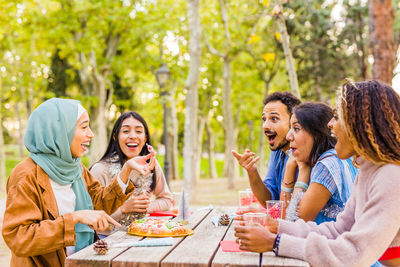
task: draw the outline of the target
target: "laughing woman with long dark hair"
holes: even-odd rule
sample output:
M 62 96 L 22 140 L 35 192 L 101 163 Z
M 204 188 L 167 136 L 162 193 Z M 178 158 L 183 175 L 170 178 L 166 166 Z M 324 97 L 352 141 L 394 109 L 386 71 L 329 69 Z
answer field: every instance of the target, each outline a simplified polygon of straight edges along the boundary
M 128 160 L 140 156 L 148 154 L 151 149 L 151 138 L 147 124 L 143 117 L 136 112 L 130 111 L 122 114 L 117 120 L 114 125 L 106 151 L 101 160 L 94 164 L 90 170 L 94 177 L 98 179 L 103 186 L 107 185 L 111 182 L 113 177 L 119 175 L 121 170 Z M 140 175 L 137 171 L 132 171 L 129 175 L 130 179 L 136 187 L 135 191 L 131 198 L 122 205 L 112 216 L 112 217 L 127 227 L 133 219 L 142 217 L 148 212 L 168 210 L 171 207 L 173 198 L 165 179 L 164 174 L 157 160 L 155 166 L 147 176 Z M 151 195 L 155 195 L 155 199 L 151 201 Z

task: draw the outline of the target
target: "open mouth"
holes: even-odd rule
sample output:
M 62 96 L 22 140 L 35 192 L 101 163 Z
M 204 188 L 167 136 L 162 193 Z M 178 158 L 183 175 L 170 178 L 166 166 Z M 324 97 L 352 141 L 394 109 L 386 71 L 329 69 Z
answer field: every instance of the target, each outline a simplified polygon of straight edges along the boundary
M 125 145 L 129 148 L 127 149 L 135 149 L 140 145 L 137 143 L 128 143 Z
M 290 147 L 291 154 L 294 155 L 297 150 L 295 147 Z
M 266 133 L 266 135 L 268 139 L 269 144 L 275 143 L 274 142 L 275 140 L 277 135 L 276 133 Z
M 81 146 L 84 151 L 87 151 L 88 147 L 89 149 L 90 143 L 82 143 Z

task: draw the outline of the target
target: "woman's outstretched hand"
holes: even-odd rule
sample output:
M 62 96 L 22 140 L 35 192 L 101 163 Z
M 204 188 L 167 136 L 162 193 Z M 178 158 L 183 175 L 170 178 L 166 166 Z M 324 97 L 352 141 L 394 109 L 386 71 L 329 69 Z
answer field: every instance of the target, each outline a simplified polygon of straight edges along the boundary
M 135 212 L 146 213 L 149 205 L 150 203 L 150 198 L 148 195 L 144 194 L 137 196 L 130 199 L 125 202 L 124 203 L 120 208 L 121 212 L 124 214 L 132 212 Z
M 122 226 L 104 211 L 102 210 L 79 210 L 72 213 L 74 221 L 75 224 L 80 223 L 88 225 L 91 228 L 96 231 L 101 232 L 106 231 L 104 230 L 108 229 L 109 225 L 112 224 L 118 227 Z

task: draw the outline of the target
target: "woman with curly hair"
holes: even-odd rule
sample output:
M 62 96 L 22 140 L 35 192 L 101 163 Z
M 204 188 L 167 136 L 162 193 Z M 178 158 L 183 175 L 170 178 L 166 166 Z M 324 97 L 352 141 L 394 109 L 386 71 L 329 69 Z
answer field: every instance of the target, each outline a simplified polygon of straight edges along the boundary
M 389 86 L 377 81 L 356 82 L 346 82 L 341 86 L 336 106 L 337 112 L 329 123 L 332 133 L 338 138 L 335 147 L 339 158 L 343 159 L 353 156 L 360 169 L 357 175 L 353 190 L 343 212 L 338 215 L 336 222 L 326 222 L 318 225 L 314 222 L 305 222 L 301 220 L 290 222 L 282 220 L 269 220 L 268 227 L 236 225 L 236 236 L 241 249 L 257 252 L 272 251 L 277 255 L 301 259 L 307 261 L 313 266 L 369 266 L 378 260 L 383 264 L 389 266 L 400 266 L 400 260 L 400 110 L 400 96 Z

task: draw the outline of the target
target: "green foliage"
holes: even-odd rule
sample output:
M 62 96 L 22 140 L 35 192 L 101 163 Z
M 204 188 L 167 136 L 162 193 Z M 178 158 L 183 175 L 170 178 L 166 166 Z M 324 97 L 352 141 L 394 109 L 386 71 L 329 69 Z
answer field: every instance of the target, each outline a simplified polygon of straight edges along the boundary
M 203 178 L 208 178 L 210 177 L 209 170 L 209 162 L 207 158 L 203 158 L 201 159 L 200 170 L 200 177 Z M 223 161 L 218 159 L 214 162 L 216 163 L 216 168 L 218 177 L 222 177 L 223 167 Z M 178 161 L 179 177 L 183 178 L 183 167 L 184 161 L 182 156 L 178 156 Z M 164 170 L 164 156 L 160 155 L 157 155 L 157 160 L 160 164 L 160 165 Z
M 79 99 L 89 109 L 98 105 L 98 92 L 84 90 L 84 82 L 78 73 L 83 66 L 79 56 L 85 55 L 87 62 L 90 54 L 94 52 L 98 73 L 109 68 L 106 84 L 108 95 L 113 91 L 111 108 L 107 113 L 109 128 L 121 113 L 128 110 L 134 110 L 141 114 L 148 123 L 155 148 L 161 142 L 163 113 L 159 87 L 153 74 L 163 62 L 170 68 L 172 78 L 166 89 L 174 91 L 178 123 L 178 148 L 182 152 L 186 94 L 185 83 L 189 65 L 188 49 L 187 0 L 146 1 L 142 0 L 109 1 L 103 0 L 74 1 L 54 0 L 0 0 L 0 70 L 3 102 L 1 108 L 5 128 L 6 142 L 17 143 L 17 128 L 23 129 L 30 112 L 45 99 L 56 96 L 65 96 Z M 283 7 L 299 80 L 302 97 L 306 100 L 323 100 L 329 102 L 334 98 L 335 89 L 346 76 L 357 80 L 369 76 L 370 68 L 368 61 L 368 10 L 365 1 L 343 0 L 343 8 L 338 18 L 331 17 L 336 1 L 292 0 Z M 289 84 L 281 43 L 275 34 L 278 30 L 273 15 L 274 1 L 226 1 L 231 41 L 229 56 L 231 60 L 232 88 L 232 112 L 238 132 L 238 149 L 242 150 L 248 147 L 256 152 L 261 124 L 262 101 L 266 90 L 270 92 L 288 90 Z M 209 118 L 217 152 L 224 152 L 224 131 L 221 123 L 223 102 L 222 89 L 223 83 L 221 58 L 212 55 L 203 40 L 199 95 L 199 118 Z M 227 48 L 218 0 L 200 2 L 200 11 L 203 33 L 214 48 L 224 53 Z M 115 55 L 109 61 L 106 51 L 108 41 L 118 37 L 119 42 Z M 393 1 L 396 15 L 394 28 L 397 41 L 400 42 L 400 5 Z M 201 159 L 201 177 L 208 176 L 207 160 Z M 222 162 L 217 161 L 218 172 L 221 176 Z M 21 117 L 21 126 L 18 122 L 17 109 Z M 95 70 L 86 67 L 90 73 Z M 179 162 L 182 171 L 182 157 Z
M 338 40 L 338 33 L 340 29 L 331 16 L 332 9 L 337 4 L 331 1 L 331 3 L 315 0 L 305 2 L 300 0 L 290 1 L 290 3 L 285 10 L 287 12 L 286 21 L 292 49 L 296 63 L 300 89 L 302 96 L 306 99 L 310 99 L 320 101 L 326 101 L 335 96 L 334 92 L 336 88 L 349 73 L 344 69 L 345 49 Z

